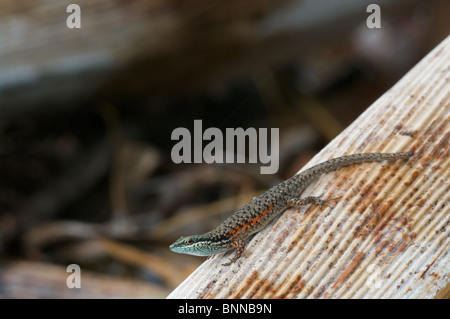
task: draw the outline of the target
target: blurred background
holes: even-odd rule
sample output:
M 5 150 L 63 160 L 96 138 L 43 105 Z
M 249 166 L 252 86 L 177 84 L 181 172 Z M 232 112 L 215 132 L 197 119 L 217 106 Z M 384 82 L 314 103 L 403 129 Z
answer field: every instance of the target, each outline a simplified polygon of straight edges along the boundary
M 0 0 L 0 297 L 43 298 L 88 297 L 163 298 L 205 259 L 171 253 L 167 246 L 180 236 L 208 231 L 255 195 L 294 174 L 316 153 L 397 81 L 425 55 L 448 35 L 450 30 L 450 2 L 443 0 L 388 0 L 375 2 L 381 7 L 381 29 L 369 29 L 366 24 L 368 1 L 282 0 L 231 1 L 203 0 L 182 1 L 174 0 L 81 0 L 77 1 L 47 0 L 12 1 Z M 174 164 L 170 157 L 172 146 L 171 133 L 175 128 L 185 127 L 192 131 L 194 119 L 201 119 L 204 127 L 280 128 L 280 168 L 277 175 L 259 175 L 260 164 Z M 81 289 L 67 289 L 67 266 L 74 263 L 82 267 Z M 73 2 L 81 7 L 81 29 L 68 29 L 66 8 Z

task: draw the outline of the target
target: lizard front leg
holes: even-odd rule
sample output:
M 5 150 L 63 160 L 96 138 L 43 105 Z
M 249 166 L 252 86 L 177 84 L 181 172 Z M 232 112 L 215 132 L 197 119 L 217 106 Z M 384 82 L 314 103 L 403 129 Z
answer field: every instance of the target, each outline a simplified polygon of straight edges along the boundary
M 244 240 L 240 239 L 239 239 L 232 244 L 232 248 L 237 248 L 236 253 L 232 259 L 228 262 L 223 264 L 223 266 L 227 266 L 230 265 L 240 258 L 244 251 L 246 244 Z

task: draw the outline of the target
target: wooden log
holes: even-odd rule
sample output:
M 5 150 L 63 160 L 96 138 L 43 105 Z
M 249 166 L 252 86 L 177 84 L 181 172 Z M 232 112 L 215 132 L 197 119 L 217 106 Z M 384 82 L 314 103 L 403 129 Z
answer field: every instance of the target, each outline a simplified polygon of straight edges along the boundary
M 352 167 L 328 174 L 304 192 L 303 196 L 324 193 L 325 198 L 342 196 L 335 208 L 322 210 L 318 207 L 295 208 L 286 210 L 278 220 L 272 222 L 251 240 L 240 260 L 229 266 L 223 266 L 235 253 L 222 254 L 207 260 L 190 276 L 170 294 L 169 298 L 431 298 L 443 295 L 438 292 L 449 284 L 450 224 L 449 203 L 450 159 L 450 89 L 449 84 L 450 36 L 443 41 L 392 88 L 382 96 L 355 121 L 307 164 L 305 168 L 330 158 L 352 153 L 414 151 L 414 157 L 406 163 L 369 164 Z

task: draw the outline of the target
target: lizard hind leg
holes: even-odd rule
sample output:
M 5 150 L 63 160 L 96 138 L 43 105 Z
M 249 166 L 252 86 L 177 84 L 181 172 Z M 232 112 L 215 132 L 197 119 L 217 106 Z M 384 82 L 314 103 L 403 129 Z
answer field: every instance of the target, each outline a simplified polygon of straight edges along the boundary
M 328 199 L 322 199 L 323 194 L 319 195 L 321 196 L 310 196 L 302 198 L 288 198 L 286 204 L 291 207 L 294 206 L 300 206 L 304 205 L 313 204 L 319 205 L 322 210 L 323 205 L 328 207 L 333 208 L 335 207 L 327 204 L 331 201 L 335 201 L 338 199 L 342 197 L 342 196 L 332 198 Z

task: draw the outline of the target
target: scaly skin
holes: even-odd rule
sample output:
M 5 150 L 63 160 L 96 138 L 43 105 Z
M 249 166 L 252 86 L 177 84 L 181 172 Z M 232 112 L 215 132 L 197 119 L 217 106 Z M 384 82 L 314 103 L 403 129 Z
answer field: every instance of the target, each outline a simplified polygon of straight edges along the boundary
M 236 256 L 227 264 L 232 263 L 240 257 L 245 247 L 245 239 L 265 227 L 270 221 L 289 207 L 310 204 L 326 205 L 330 201 L 336 200 L 337 198 L 323 200 L 319 197 L 312 196 L 301 198 L 296 198 L 313 180 L 326 173 L 347 166 L 359 163 L 389 160 L 404 159 L 411 157 L 414 152 L 402 152 L 398 153 L 364 153 L 344 156 L 328 160 L 312 167 L 273 187 L 234 213 L 216 228 L 204 234 L 182 237 L 170 246 L 171 250 L 178 253 L 206 256 L 225 252 L 238 247 Z

